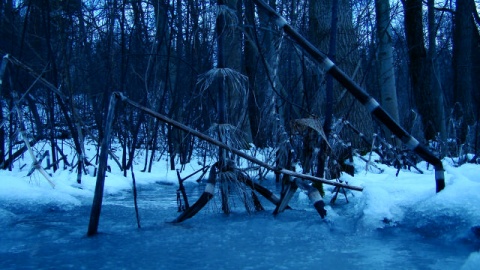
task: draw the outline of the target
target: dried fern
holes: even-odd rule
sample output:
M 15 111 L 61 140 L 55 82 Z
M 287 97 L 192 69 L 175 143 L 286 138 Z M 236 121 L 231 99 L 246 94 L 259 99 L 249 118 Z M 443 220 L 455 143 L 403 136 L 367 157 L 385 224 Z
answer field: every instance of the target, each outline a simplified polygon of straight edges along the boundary
M 324 131 L 321 123 L 318 119 L 312 118 L 301 118 L 303 119 L 298 119 L 294 120 L 294 127 L 298 130 L 302 131 L 306 128 L 310 128 L 316 131 L 323 139 L 327 144 L 329 148 L 332 148 L 330 144 L 329 143 Z
M 233 69 L 229 68 L 214 68 L 198 76 L 197 83 L 200 87 L 201 92 L 203 92 L 209 88 L 214 81 L 218 78 L 223 78 L 222 82 L 227 84 L 233 88 L 230 89 L 246 96 L 248 87 L 248 77 Z
M 207 131 L 208 133 L 218 137 L 216 138 L 233 148 L 240 149 L 247 149 L 250 147 L 245 133 L 236 127 L 230 124 L 218 124 L 214 123 Z

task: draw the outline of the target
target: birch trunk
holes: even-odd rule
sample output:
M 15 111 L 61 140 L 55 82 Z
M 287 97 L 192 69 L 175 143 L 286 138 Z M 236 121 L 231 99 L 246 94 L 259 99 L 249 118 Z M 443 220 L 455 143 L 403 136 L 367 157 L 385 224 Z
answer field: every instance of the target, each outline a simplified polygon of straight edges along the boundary
M 396 91 L 394 67 L 393 62 L 393 52 L 390 19 L 390 7 L 389 0 L 375 0 L 375 7 L 378 50 L 377 61 L 378 86 L 381 92 L 381 102 L 382 106 L 391 116 L 396 122 L 399 122 L 399 117 L 397 95 Z M 389 138 L 391 134 L 385 127 L 386 134 Z

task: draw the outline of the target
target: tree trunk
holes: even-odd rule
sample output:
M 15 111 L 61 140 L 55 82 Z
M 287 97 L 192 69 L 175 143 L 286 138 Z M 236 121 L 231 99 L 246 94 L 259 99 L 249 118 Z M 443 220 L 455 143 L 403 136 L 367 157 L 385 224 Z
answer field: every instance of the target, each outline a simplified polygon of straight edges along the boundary
M 115 113 L 116 97 L 117 96 L 111 95 L 109 102 L 109 106 L 107 108 L 108 112 L 105 118 L 105 127 L 104 136 L 101 143 L 101 148 L 99 156 L 99 162 L 98 173 L 95 187 L 94 198 L 92 204 L 91 212 L 87 234 L 87 236 L 92 236 L 97 234 L 101 211 L 103 198 L 105 180 L 108 163 L 108 154 L 110 142 L 110 136 Z
M 473 5 L 471 0 L 456 0 L 456 11 L 454 19 L 453 58 L 454 84 L 454 99 L 458 106 L 454 116 L 457 123 L 460 127 L 457 133 L 457 139 L 458 143 L 463 143 L 466 141 L 468 126 L 474 123 L 473 97 L 472 72 L 472 36 L 474 24 L 472 18 L 472 11 Z
M 221 69 L 226 67 L 225 50 L 225 43 L 227 39 L 227 21 L 225 17 L 225 11 L 228 7 L 227 4 L 228 0 L 218 0 L 217 4 L 219 11 L 216 20 L 216 26 L 215 26 L 217 42 L 217 58 L 218 56 L 217 68 Z M 219 75 L 218 78 L 218 99 L 217 103 L 218 117 L 218 139 L 220 142 L 227 143 L 224 138 L 221 126 L 227 123 L 227 115 L 226 117 L 227 110 L 226 95 L 225 78 Z M 221 191 L 222 209 L 225 214 L 229 214 L 228 197 L 228 187 L 224 181 L 221 181 L 220 186 Z M 223 167 L 226 163 L 226 150 L 220 147 L 218 150 L 220 168 L 219 166 L 220 173 L 225 171 Z
M 245 29 L 245 36 L 244 63 L 246 75 L 249 79 L 248 111 L 251 134 L 254 143 L 257 147 L 261 147 L 265 146 L 266 139 L 261 127 L 262 119 L 262 92 L 257 88 L 256 77 L 258 70 L 259 48 L 255 44 L 255 34 L 252 26 L 255 24 L 255 10 L 252 2 L 245 3 L 245 25 L 247 26 Z
M 47 79 L 51 82 L 56 86 L 58 85 L 57 73 L 57 69 L 56 58 L 53 50 L 50 25 L 52 25 L 51 20 L 51 10 L 50 5 L 48 0 L 42 3 L 42 10 L 43 24 L 46 44 L 47 54 L 47 59 L 48 59 L 51 71 L 47 73 Z M 54 92 L 48 92 L 48 96 L 47 101 L 49 121 L 50 133 L 51 153 L 52 157 L 53 171 L 55 171 L 58 169 L 57 162 L 56 148 L 55 147 L 56 143 L 55 134 L 56 130 L 55 105 Z
M 328 75 L 327 74 L 326 91 L 325 118 L 324 122 L 323 127 L 325 137 L 322 141 L 321 139 L 320 150 L 317 157 L 318 164 L 317 167 L 316 176 L 321 177 L 325 177 L 325 164 L 329 150 L 327 146 L 332 127 L 333 109 L 333 87 L 334 85 L 332 76 Z M 337 32 L 338 18 L 338 10 L 339 0 L 332 0 L 331 19 L 331 24 L 329 48 L 328 56 L 332 61 L 336 61 Z M 323 190 L 323 186 L 318 186 L 319 190 Z
M 430 86 L 433 96 L 433 107 L 436 112 L 435 117 L 433 120 L 437 129 L 437 133 L 439 133 L 439 139 L 445 142 L 447 138 L 446 129 L 445 107 L 445 103 L 444 96 L 440 79 L 441 79 L 436 71 L 437 65 L 436 55 L 437 51 L 436 46 L 437 42 L 436 37 L 437 29 L 437 25 L 435 21 L 435 15 L 434 0 L 427 0 L 428 10 L 428 38 L 429 42 L 428 55 L 428 61 L 430 65 Z
M 238 9 L 238 0 L 218 0 L 217 3 L 219 9 L 216 22 L 217 53 L 218 57 L 217 68 L 228 68 L 238 72 L 241 70 L 241 43 L 239 26 Z M 245 122 L 246 110 L 246 98 L 248 99 L 241 90 L 246 90 L 235 87 L 229 80 L 224 80 L 219 86 L 224 88 L 219 97 L 219 102 L 223 102 L 222 100 L 224 94 L 225 102 L 225 114 L 223 115 L 225 122 L 218 123 L 229 123 L 246 132 Z
M 159 122 L 156 118 L 155 121 L 152 137 L 151 148 L 151 153 L 148 168 L 148 172 L 150 173 L 152 169 L 155 153 L 157 150 L 158 135 L 158 131 L 160 126 L 160 120 Z
M 399 122 L 399 117 L 397 95 L 396 91 L 394 67 L 393 62 L 393 53 L 390 18 L 390 7 L 389 0 L 375 0 L 375 6 L 377 35 L 378 51 L 377 62 L 378 86 L 381 92 L 381 102 L 382 106 L 391 116 L 396 122 Z M 385 133 L 389 138 L 391 134 L 389 131 Z
M 336 34 L 336 56 L 337 64 L 343 68 L 348 74 L 354 74 L 360 59 L 357 51 L 351 48 L 358 48 L 357 34 L 353 23 L 351 3 L 347 0 L 338 0 L 338 24 Z M 309 5 L 309 40 L 321 51 L 329 51 L 329 42 L 331 33 L 332 11 L 333 0 L 322 1 L 310 0 Z M 364 116 L 368 115 L 368 111 L 355 101 L 351 95 L 342 95 L 343 89 L 338 83 L 333 83 L 333 97 L 332 112 L 335 117 L 340 118 L 348 118 L 349 121 L 354 122 L 364 133 L 368 133 L 372 131 L 372 123 L 371 118 Z M 306 90 L 307 108 L 313 108 L 312 113 L 316 115 L 324 115 L 317 111 L 326 106 L 326 100 L 319 100 L 318 89 L 323 90 L 322 82 L 323 78 L 312 76 L 312 80 L 316 80 L 305 86 Z M 361 147 L 362 143 L 361 139 L 349 133 L 341 133 L 340 135 L 344 140 L 353 142 L 354 147 Z M 310 105 L 307 102 L 315 102 Z M 355 76 L 359 77 L 359 73 Z
M 179 60 L 185 58 L 184 47 L 184 31 L 182 28 L 182 24 L 184 17 L 181 0 L 176 0 L 176 23 L 177 31 L 175 39 L 176 39 L 176 58 L 177 62 L 175 66 L 175 71 L 176 75 L 173 84 L 174 91 L 171 92 L 171 99 L 172 101 L 169 105 L 169 113 L 172 118 L 180 122 L 185 122 L 184 117 L 185 112 L 184 108 L 185 104 L 186 91 L 188 87 L 186 83 L 188 83 L 184 77 L 186 73 L 184 66 Z M 186 140 L 182 140 L 184 135 L 180 130 L 168 127 L 168 137 L 170 149 L 169 150 L 171 158 L 170 170 L 175 170 L 175 157 L 178 155 L 181 159 L 186 149 L 185 144 L 187 144 Z
M 5 159 L 5 131 L 3 121 L 4 121 L 3 104 L 4 94 L 3 96 L 4 83 L 3 83 L 7 66 L 8 60 L 8 55 L 4 55 L 0 64 L 0 97 L 3 101 L 0 101 L 0 150 L 0 165 L 3 165 L 3 163 Z
M 217 43 L 217 68 L 220 70 L 224 69 L 225 73 L 219 71 L 216 76 L 218 99 L 217 103 L 218 117 L 218 136 L 220 141 L 230 145 L 235 142 L 232 140 L 227 140 L 226 132 L 230 132 L 226 125 L 230 124 L 234 125 L 237 129 L 245 130 L 244 124 L 246 108 L 245 99 L 245 95 L 242 95 L 242 86 L 236 84 L 236 78 L 230 77 L 239 75 L 240 74 L 230 74 L 227 69 L 237 72 L 241 69 L 241 54 L 238 24 L 237 8 L 238 0 L 217 0 L 218 11 L 215 28 Z M 222 210 L 227 214 L 231 212 L 228 203 L 228 192 L 229 186 L 228 181 L 224 180 L 220 182 L 222 201 Z M 225 173 L 227 161 L 227 151 L 219 147 L 219 155 L 220 173 Z M 220 179 L 226 179 L 222 175 L 218 175 Z
M 0 16 L 0 49 L 3 49 L 12 53 L 14 41 L 16 40 L 15 36 L 15 32 L 12 24 L 14 20 L 13 19 L 13 0 L 8 0 L 6 1 L 1 1 L 0 8 L 0 12 L 3 16 Z M 5 147 L 6 140 L 5 125 L 2 124 L 5 120 L 4 115 L 4 103 L 0 101 L 0 123 L 2 123 L 0 127 L 0 165 L 2 165 L 5 160 L 6 156 Z M 5 89 L 6 81 L 6 77 L 5 75 L 7 66 L 8 58 L 7 60 L 8 55 L 0 55 L 2 59 L 0 67 L 0 99 L 5 100 L 4 96 L 2 89 Z
M 424 41 L 423 28 L 422 0 L 404 0 L 405 20 L 405 30 L 410 62 L 409 69 L 411 80 L 411 85 L 417 109 L 422 118 L 424 137 L 427 141 L 436 139 L 437 132 L 439 132 L 438 128 L 435 124 L 434 120 L 438 112 L 434 110 L 434 97 L 430 87 L 430 66 L 428 62 L 427 54 Z

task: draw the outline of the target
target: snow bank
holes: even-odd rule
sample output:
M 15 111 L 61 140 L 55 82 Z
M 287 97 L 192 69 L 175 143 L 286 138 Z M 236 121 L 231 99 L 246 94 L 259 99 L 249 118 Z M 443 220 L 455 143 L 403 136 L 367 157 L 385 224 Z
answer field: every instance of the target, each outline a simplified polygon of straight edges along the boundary
M 15 207 L 15 205 L 33 207 L 55 207 L 61 209 L 67 210 L 83 204 L 90 204 L 92 201 L 96 183 L 96 177 L 93 177 L 93 167 L 89 175 L 82 175 L 82 184 L 76 182 L 77 173 L 66 170 L 57 170 L 57 172 L 48 171 L 51 179 L 55 185 L 54 189 L 41 173 L 35 171 L 31 176 L 27 176 L 29 168 L 25 169 L 15 169 L 12 171 L 0 170 L 0 210 L 4 206 Z M 144 173 L 135 170 L 134 173 L 137 185 L 148 185 L 157 182 L 176 184 L 178 183 L 176 172 L 168 169 L 167 166 L 158 165 L 153 168 L 151 173 Z M 112 166 L 112 171 L 106 173 L 104 192 L 105 196 L 117 194 L 126 190 L 132 190 L 132 176 L 130 170 L 125 178 L 118 167 Z M 186 176 L 198 169 L 200 166 L 187 165 L 181 176 Z M 191 182 L 197 178 L 193 177 L 187 181 Z
M 345 181 L 352 185 L 365 187 L 363 192 L 355 192 L 349 198 L 350 204 L 345 207 L 339 207 L 333 206 L 329 212 L 330 218 L 340 216 L 349 216 L 358 221 L 359 229 L 372 230 L 393 226 L 401 226 L 411 228 L 429 236 L 440 237 L 450 237 L 452 241 L 472 237 L 471 228 L 480 225 L 480 173 L 480 165 L 466 164 L 458 168 L 445 164 L 446 189 L 439 193 L 435 193 L 434 169 L 423 161 L 417 165 L 424 173 L 402 170 L 395 176 L 398 170 L 382 165 L 377 165 L 383 172 L 379 174 L 377 169 L 366 172 L 364 162 L 355 168 L 357 169 L 355 177 L 343 174 L 341 180 Z M 325 200 L 330 200 L 331 196 L 328 192 Z M 339 195 L 339 201 L 344 195 Z
M 479 268 L 480 264 L 480 252 L 473 252 L 475 253 L 471 253 L 467 260 L 462 267 L 461 270 L 476 270 Z

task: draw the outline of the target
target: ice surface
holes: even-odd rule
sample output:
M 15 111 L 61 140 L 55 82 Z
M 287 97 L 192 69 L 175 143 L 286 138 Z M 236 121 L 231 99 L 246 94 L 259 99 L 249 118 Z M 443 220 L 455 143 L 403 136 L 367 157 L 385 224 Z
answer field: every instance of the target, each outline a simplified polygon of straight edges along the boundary
M 425 174 L 403 170 L 395 177 L 396 170 L 382 165 L 377 165 L 383 172 L 370 168 L 367 172 L 365 164 L 358 161 L 355 178 L 344 174 L 341 179 L 352 185 L 365 187 L 363 192 L 348 192 L 349 204 L 340 193 L 334 205 L 328 203 L 332 197 L 331 187 L 326 187 L 327 218 L 322 221 L 302 190 L 297 191 L 291 202 L 293 209 L 272 217 L 273 205 L 261 199 L 267 211 L 250 214 L 246 213 L 241 201 L 236 200 L 232 214 L 228 216 L 221 214 L 218 194 L 194 217 L 181 224 L 167 223 L 178 216 L 176 201 L 177 177 L 175 171 L 169 171 L 166 164 L 156 164 L 151 174 L 135 171 L 142 229 L 137 229 L 131 191 L 132 181 L 130 173 L 127 178 L 113 166 L 105 181 L 105 194 L 98 236 L 91 238 L 85 237 L 96 178 L 87 175 L 82 177 L 82 184 L 76 184 L 76 174 L 68 171 L 49 172 L 56 186 L 53 190 L 38 172 L 26 178 L 27 170 L 0 171 L 0 269 L 30 268 L 35 269 L 47 268 L 122 269 L 138 268 L 153 269 L 204 269 L 213 267 L 223 269 L 317 269 L 320 264 L 323 268 L 416 269 L 480 269 L 480 240 L 470 228 L 480 225 L 480 165 L 467 164 L 457 168 L 445 161 L 446 189 L 436 195 L 433 169 L 424 162 L 417 165 Z M 185 182 L 191 205 L 203 191 L 204 185 L 195 182 L 194 177 Z M 271 179 L 262 183 L 279 195 L 280 187 Z M 188 164 L 182 175 L 186 176 L 201 166 Z

